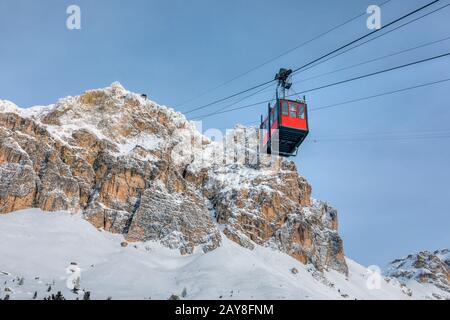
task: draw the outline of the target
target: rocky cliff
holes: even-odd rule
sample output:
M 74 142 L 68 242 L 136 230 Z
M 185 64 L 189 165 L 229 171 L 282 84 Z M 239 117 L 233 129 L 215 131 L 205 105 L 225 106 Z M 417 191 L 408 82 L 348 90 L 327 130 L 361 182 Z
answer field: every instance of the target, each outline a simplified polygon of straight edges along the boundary
M 179 249 L 182 254 L 191 254 L 197 247 L 207 252 L 221 246 L 222 235 L 251 250 L 257 245 L 271 247 L 286 253 L 305 264 L 312 264 L 319 270 L 333 269 L 345 274 L 348 272 L 341 239 L 338 233 L 337 211 L 324 202 L 311 199 L 311 187 L 305 179 L 298 174 L 295 164 L 287 160 L 260 154 L 257 149 L 258 133 L 255 128 L 238 127 L 229 133 L 219 142 L 213 142 L 198 131 L 194 123 L 188 122 L 183 115 L 126 90 L 117 82 L 110 87 L 89 91 L 76 97 L 67 97 L 50 106 L 21 109 L 6 101 L 0 101 L 0 215 L 31 207 L 49 211 L 65 210 L 82 213 L 85 218 L 98 228 L 124 235 L 129 242 L 156 240 L 169 247 Z

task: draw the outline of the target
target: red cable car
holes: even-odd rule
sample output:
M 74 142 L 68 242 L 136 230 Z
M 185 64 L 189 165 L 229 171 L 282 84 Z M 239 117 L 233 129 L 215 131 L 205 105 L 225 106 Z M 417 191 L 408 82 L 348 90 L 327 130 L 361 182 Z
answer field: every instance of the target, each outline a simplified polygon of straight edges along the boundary
M 307 103 L 303 100 L 289 100 L 285 98 L 285 91 L 291 88 L 292 83 L 288 81 L 292 73 L 292 70 L 280 69 L 280 72 L 276 75 L 275 79 L 279 81 L 278 86 L 282 88 L 283 98 L 278 98 L 278 87 L 277 90 L 277 96 L 275 104 L 271 107 L 270 102 L 268 108 L 268 117 L 263 121 L 261 121 L 260 129 L 262 129 L 261 142 L 262 148 L 269 154 L 273 153 L 285 157 L 296 156 L 299 147 L 306 138 L 309 132 L 308 122 Z

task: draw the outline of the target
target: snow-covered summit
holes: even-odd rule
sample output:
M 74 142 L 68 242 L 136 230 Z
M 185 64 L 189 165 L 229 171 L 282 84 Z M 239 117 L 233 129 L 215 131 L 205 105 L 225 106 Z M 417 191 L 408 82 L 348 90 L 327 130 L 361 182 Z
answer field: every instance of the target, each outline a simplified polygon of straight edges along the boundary
M 15 104 L 10 101 L 6 100 L 0 100 L 0 112 L 7 112 L 18 113 L 20 109 Z

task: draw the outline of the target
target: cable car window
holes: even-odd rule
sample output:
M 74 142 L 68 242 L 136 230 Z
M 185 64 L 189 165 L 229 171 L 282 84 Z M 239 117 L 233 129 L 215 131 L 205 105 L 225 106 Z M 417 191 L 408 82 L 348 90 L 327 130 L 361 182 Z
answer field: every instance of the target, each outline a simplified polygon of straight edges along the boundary
M 297 116 L 297 106 L 294 104 L 290 104 L 290 117 L 292 118 L 296 118 Z
M 288 103 L 286 101 L 282 101 L 282 115 L 284 116 L 288 116 L 289 114 Z
M 298 109 L 298 118 L 303 119 L 305 119 L 305 107 L 303 106 L 299 106 Z

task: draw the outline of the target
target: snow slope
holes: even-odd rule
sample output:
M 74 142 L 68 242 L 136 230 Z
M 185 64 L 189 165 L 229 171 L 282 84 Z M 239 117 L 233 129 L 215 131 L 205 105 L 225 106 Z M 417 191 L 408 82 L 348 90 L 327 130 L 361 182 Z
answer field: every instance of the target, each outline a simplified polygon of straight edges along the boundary
M 12 299 L 32 299 L 35 291 L 39 300 L 60 290 L 67 299 L 82 297 L 73 293 L 65 286 L 67 276 L 66 268 L 74 261 L 82 268 L 81 279 L 81 288 L 90 291 L 92 299 L 166 299 L 173 294 L 180 295 L 185 287 L 187 292 L 186 299 L 411 299 L 397 281 L 391 279 L 389 283 L 382 279 L 380 289 L 369 290 L 366 283 L 370 273 L 363 267 L 348 259 L 349 277 L 334 271 L 320 274 L 311 266 L 306 266 L 286 254 L 267 248 L 257 246 L 253 251 L 246 249 L 223 237 L 223 245 L 215 250 L 206 254 L 200 251 L 188 256 L 181 256 L 178 250 L 171 250 L 154 242 L 132 244 L 122 248 L 123 237 L 98 230 L 80 216 L 63 212 L 45 213 L 37 209 L 31 209 L 0 216 L 0 299 L 7 295 Z M 292 273 L 294 267 L 299 273 Z

